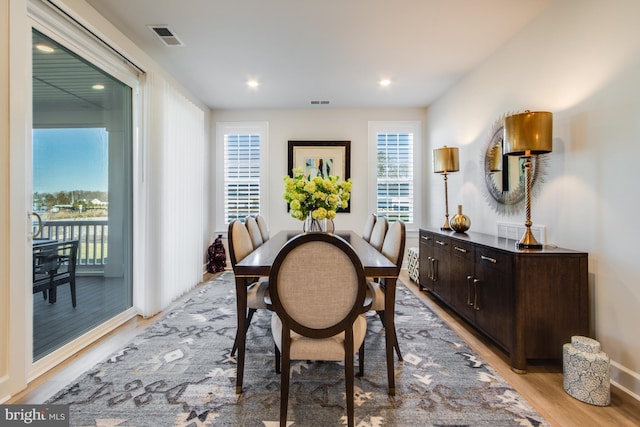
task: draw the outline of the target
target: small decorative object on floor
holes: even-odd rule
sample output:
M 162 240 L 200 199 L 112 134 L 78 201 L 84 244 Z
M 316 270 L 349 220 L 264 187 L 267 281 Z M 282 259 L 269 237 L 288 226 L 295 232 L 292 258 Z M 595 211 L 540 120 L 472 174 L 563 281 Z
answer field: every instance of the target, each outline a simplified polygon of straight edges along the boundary
M 408 249 L 408 273 L 409 277 L 413 282 L 418 283 L 419 281 L 419 250 L 416 246 Z
M 450 225 L 453 230 L 458 233 L 462 233 L 466 231 L 470 228 L 471 222 L 468 216 L 464 215 L 462 212 L 462 205 L 458 205 L 458 212 L 450 221 Z
M 218 235 L 218 236 L 214 241 L 208 248 L 208 261 L 207 272 L 212 273 L 221 272 L 225 270 L 226 264 L 226 253 L 222 239 L 222 235 Z
M 573 397 L 583 402 L 598 406 L 608 406 L 610 402 L 610 360 L 607 354 L 601 351 L 599 342 L 590 338 L 582 336 L 572 336 L 571 343 L 563 344 L 563 386 L 565 391 Z

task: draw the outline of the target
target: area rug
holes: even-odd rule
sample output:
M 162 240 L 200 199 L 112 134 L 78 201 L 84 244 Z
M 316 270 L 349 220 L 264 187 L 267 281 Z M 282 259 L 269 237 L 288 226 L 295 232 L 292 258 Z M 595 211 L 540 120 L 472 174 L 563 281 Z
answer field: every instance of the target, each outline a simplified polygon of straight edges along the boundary
M 234 274 L 227 272 L 191 291 L 169 312 L 145 330 L 130 343 L 58 392 L 47 404 L 70 404 L 70 426 L 162 427 L 233 426 L 277 426 L 279 421 L 280 377 L 275 373 L 269 311 L 257 311 L 248 332 L 243 394 L 235 395 L 236 361 L 230 354 L 236 330 Z M 405 362 L 396 362 L 396 397 L 387 396 L 384 332 L 377 316 L 369 316 L 365 348 L 365 376 L 355 379 L 355 425 L 361 427 L 396 426 L 547 426 L 546 422 L 530 405 L 406 287 L 398 281 L 396 312 L 396 325 Z M 291 426 L 340 426 L 347 425 L 344 390 L 344 368 L 338 362 L 292 362 L 288 421 Z

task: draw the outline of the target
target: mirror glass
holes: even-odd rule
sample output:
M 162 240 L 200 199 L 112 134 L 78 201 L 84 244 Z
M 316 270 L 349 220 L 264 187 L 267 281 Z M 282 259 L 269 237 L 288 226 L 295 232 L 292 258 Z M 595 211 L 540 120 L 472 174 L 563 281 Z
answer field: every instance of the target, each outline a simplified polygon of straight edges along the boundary
M 503 153 L 504 118 L 500 118 L 492 128 L 484 155 L 484 176 L 487 190 L 490 196 L 490 201 L 493 207 L 500 213 L 516 213 L 524 208 L 525 187 L 524 159 L 517 156 L 508 156 Z M 532 189 L 534 188 L 543 162 L 543 156 L 532 156 Z

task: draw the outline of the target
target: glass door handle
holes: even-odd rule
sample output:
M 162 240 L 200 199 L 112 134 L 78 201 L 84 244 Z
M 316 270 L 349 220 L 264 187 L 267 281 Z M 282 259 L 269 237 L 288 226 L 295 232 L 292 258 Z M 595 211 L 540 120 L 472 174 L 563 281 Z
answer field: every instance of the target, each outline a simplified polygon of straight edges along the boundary
M 41 216 L 38 213 L 34 212 L 30 212 L 28 215 L 29 219 L 33 219 L 30 217 L 35 216 L 37 219 L 38 223 L 38 227 L 36 232 L 34 233 L 30 233 L 30 238 L 32 239 L 38 237 L 41 233 L 43 228 L 43 224 Z M 34 226 L 30 227 L 33 228 L 33 227 Z

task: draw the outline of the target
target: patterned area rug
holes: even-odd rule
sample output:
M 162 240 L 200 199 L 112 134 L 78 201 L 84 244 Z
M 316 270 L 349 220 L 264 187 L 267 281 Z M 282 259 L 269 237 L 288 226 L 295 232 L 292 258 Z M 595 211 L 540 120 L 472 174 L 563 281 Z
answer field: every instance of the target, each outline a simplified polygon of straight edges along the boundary
M 235 333 L 235 291 L 232 273 L 225 273 L 184 296 L 176 308 L 152 325 L 125 347 L 57 393 L 48 403 L 70 404 L 71 426 L 80 426 L 192 427 L 201 426 L 277 426 L 279 418 L 279 375 L 275 373 L 269 311 L 257 311 L 247 336 L 247 352 L 243 394 L 235 395 L 236 361 L 229 356 Z M 532 407 L 407 288 L 398 281 L 396 313 L 396 323 L 404 362 L 396 364 L 396 397 L 388 397 L 383 331 L 378 317 L 370 315 L 365 346 L 365 377 L 355 379 L 355 424 L 360 427 L 399 426 L 542 426 L 548 425 Z M 331 362 L 292 362 L 288 424 L 294 426 L 346 426 L 343 365 Z

